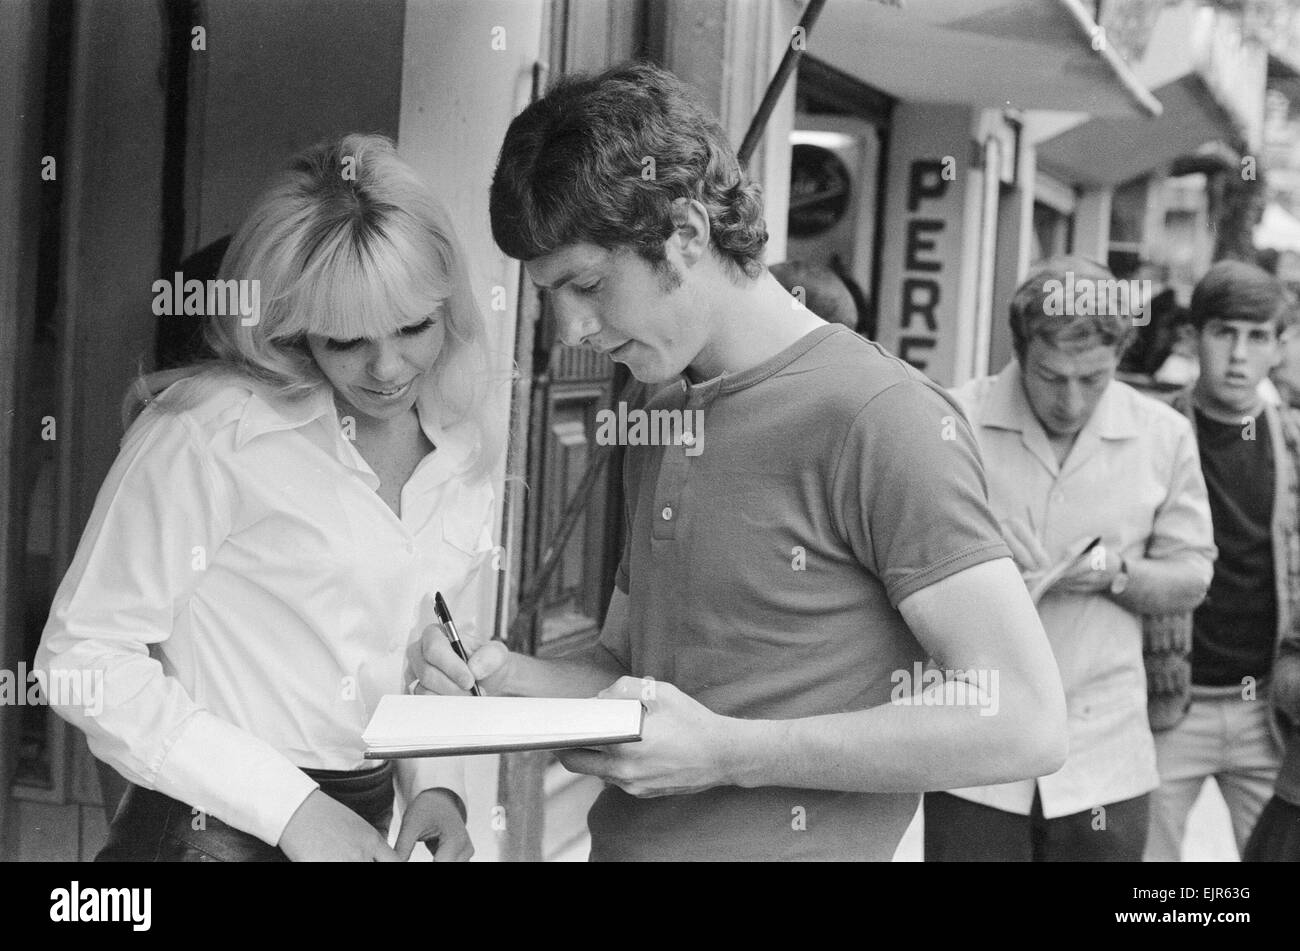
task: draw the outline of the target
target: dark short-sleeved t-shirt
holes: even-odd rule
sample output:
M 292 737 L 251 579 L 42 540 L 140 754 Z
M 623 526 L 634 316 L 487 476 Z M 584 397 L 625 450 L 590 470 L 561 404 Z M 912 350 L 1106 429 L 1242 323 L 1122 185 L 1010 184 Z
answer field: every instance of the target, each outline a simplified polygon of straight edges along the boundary
M 861 710 L 889 702 L 894 673 L 927 658 L 896 608 L 904 598 L 967 567 L 1009 555 L 990 509 L 977 446 L 961 411 L 942 390 L 909 365 L 841 326 L 818 327 L 778 355 L 740 374 L 664 389 L 647 410 L 704 412 L 695 445 L 630 447 L 624 472 L 630 532 L 617 583 L 629 596 L 629 620 L 623 637 L 602 642 L 632 673 L 672 683 L 718 714 L 745 718 L 786 719 Z M 593 860 L 889 859 L 916 809 L 917 794 L 871 794 L 790 788 L 719 787 L 696 794 L 637 799 L 609 785 L 589 812 Z

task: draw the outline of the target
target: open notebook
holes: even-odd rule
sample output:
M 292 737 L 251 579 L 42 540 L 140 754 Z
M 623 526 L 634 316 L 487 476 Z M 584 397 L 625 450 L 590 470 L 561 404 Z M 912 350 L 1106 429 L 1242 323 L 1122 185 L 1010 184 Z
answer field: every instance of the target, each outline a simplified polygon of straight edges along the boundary
M 412 696 L 388 695 L 382 697 L 363 735 L 367 758 L 424 757 L 599 746 L 640 740 L 643 710 L 639 700 Z

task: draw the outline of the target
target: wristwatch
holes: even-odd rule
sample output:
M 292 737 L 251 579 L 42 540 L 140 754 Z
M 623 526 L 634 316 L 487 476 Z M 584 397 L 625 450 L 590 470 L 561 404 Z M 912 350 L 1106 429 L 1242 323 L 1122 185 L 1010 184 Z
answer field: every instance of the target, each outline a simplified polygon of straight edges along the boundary
M 1118 572 L 1111 582 L 1109 589 L 1110 594 L 1118 596 L 1122 594 L 1127 588 L 1130 578 L 1127 569 L 1126 561 L 1121 557 L 1120 567 Z

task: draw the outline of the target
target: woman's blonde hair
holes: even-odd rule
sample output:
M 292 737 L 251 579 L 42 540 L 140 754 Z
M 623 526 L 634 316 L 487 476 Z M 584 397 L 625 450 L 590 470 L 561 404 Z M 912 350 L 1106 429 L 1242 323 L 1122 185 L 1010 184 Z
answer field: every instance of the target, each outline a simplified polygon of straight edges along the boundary
M 389 139 L 376 135 L 351 134 L 304 150 L 260 197 L 227 248 L 218 279 L 259 281 L 260 312 L 254 321 L 233 317 L 207 316 L 203 334 L 216 359 L 177 371 L 164 371 L 140 379 L 127 398 L 123 413 L 129 422 L 151 401 L 162 411 L 179 411 L 196 402 L 210 385 L 234 377 L 265 393 L 293 401 L 328 385 L 306 347 L 307 333 L 344 340 L 387 336 L 418 319 L 439 311 L 447 328 L 444 346 L 425 384 L 432 389 L 444 426 L 468 421 L 476 431 L 479 449 L 470 469 L 474 476 L 487 474 L 501 451 L 505 427 L 490 425 L 486 392 L 492 381 L 510 376 L 491 372 L 483 319 L 473 297 L 466 264 L 448 212 L 402 159 Z M 180 378 L 193 377 L 193 384 L 171 388 L 160 399 L 154 397 Z

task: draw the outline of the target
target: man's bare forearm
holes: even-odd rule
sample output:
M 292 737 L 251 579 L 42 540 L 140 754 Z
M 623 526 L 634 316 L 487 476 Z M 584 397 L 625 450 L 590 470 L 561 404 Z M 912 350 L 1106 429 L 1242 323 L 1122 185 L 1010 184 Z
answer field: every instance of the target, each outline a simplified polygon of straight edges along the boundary
M 1043 717 L 1036 716 L 1032 705 L 1007 704 L 1009 691 L 1004 683 L 1001 710 L 985 717 L 978 706 L 904 705 L 888 704 L 863 711 L 781 721 L 728 720 L 721 748 L 728 751 L 724 772 L 735 784 L 750 787 L 767 785 L 873 792 L 914 792 L 1007 782 L 1055 772 L 1064 757 L 1063 745 L 1047 730 L 1038 729 Z
M 543 659 L 511 653 L 508 662 L 508 674 L 502 694 L 513 696 L 561 697 L 591 697 L 608 687 L 621 677 L 630 673 L 604 643 L 623 643 L 628 615 L 628 599 L 626 594 L 616 588 L 611 597 L 601 634 L 601 642 L 562 658 Z
M 512 653 L 509 660 L 509 669 L 503 693 L 508 696 L 563 697 L 592 697 L 627 673 L 617 659 L 602 645 L 597 644 L 582 651 L 563 658 L 543 659 Z

